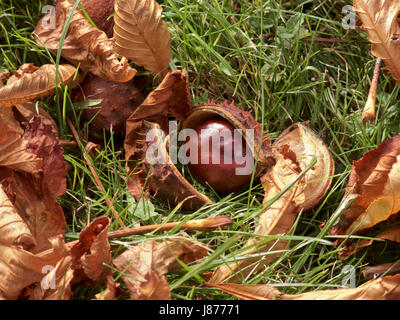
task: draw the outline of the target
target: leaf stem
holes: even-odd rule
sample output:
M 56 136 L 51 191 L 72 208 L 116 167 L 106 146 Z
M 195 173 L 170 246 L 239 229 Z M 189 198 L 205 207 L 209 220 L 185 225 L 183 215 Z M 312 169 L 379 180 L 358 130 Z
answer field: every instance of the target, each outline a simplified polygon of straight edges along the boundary
M 371 84 L 367 101 L 363 111 L 362 117 L 361 119 L 363 123 L 375 121 L 376 109 L 376 94 L 377 90 L 378 82 L 382 60 L 381 58 L 377 58 L 373 74 L 373 76 Z

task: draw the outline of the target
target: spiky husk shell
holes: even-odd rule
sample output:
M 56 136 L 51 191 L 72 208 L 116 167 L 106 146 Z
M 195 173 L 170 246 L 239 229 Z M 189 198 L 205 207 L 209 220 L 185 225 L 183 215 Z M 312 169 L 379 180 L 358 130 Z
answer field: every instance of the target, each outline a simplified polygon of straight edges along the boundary
M 210 101 L 210 103 L 193 108 L 192 112 L 182 124 L 182 129 L 189 128 L 194 128 L 199 124 L 211 118 L 218 116 L 223 118 L 228 121 L 237 129 L 241 130 L 244 138 L 249 146 L 253 146 L 254 158 L 257 159 L 256 170 L 256 176 L 260 176 L 266 173 L 276 162 L 273 153 L 268 137 L 262 132 L 262 126 L 253 117 L 250 112 L 246 112 L 236 107 L 234 103 L 230 103 L 225 102 L 221 104 L 216 104 Z M 246 136 L 246 129 L 254 129 L 254 137 Z
M 130 159 L 135 163 L 130 167 L 137 165 L 128 178 L 128 190 L 138 199 L 144 195 L 149 196 L 150 191 L 155 196 L 173 205 L 181 204 L 183 210 L 196 210 L 205 205 L 213 203 L 210 199 L 197 191 L 180 173 L 171 160 L 167 150 L 168 136 L 157 136 L 156 142 L 146 140 L 147 133 L 152 130 L 156 133 L 160 128 L 159 124 L 143 120 L 135 131 L 137 137 L 131 137 L 136 143 L 134 156 Z M 163 159 L 162 163 L 158 163 L 152 164 L 146 160 L 146 154 L 150 147 L 155 142 L 159 147 L 157 155 Z

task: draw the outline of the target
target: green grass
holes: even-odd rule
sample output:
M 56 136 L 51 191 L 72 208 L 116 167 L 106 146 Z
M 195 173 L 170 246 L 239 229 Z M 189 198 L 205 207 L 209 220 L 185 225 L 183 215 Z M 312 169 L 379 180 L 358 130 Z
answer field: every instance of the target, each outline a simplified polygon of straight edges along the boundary
M 290 245 L 280 258 L 263 270 L 250 275 L 243 283 L 266 283 L 277 287 L 284 292 L 294 294 L 316 289 L 341 288 L 344 275 L 341 271 L 347 265 L 354 266 L 357 276 L 357 286 L 364 282 L 360 272 L 363 267 L 394 261 L 399 254 L 398 247 L 386 242 L 378 242 L 344 261 L 338 260 L 336 248 L 332 245 L 336 238 L 328 235 L 329 226 L 343 196 L 349 173 L 353 162 L 388 138 L 400 133 L 398 88 L 389 73 L 383 73 L 380 78 L 377 99 L 377 120 L 371 124 L 363 125 L 360 120 L 362 109 L 366 100 L 375 60 L 369 53 L 370 47 L 365 34 L 358 30 L 345 30 L 342 26 L 342 8 L 352 1 L 301 0 L 286 2 L 259 0 L 211 0 L 193 1 L 165 0 L 160 2 L 164 9 L 164 18 L 168 25 L 172 36 L 172 52 L 171 69 L 188 69 L 192 103 L 202 104 L 212 100 L 218 102 L 234 100 L 238 107 L 250 110 L 273 140 L 292 123 L 309 121 L 310 127 L 321 136 L 332 152 L 336 166 L 332 187 L 325 198 L 313 209 L 302 213 L 296 221 L 293 232 L 285 238 L 290 240 Z M 229 229 L 210 232 L 190 232 L 191 237 L 210 245 L 210 254 L 204 261 L 170 273 L 168 277 L 174 299 L 231 299 L 232 297 L 217 290 L 202 287 L 199 275 L 212 271 L 221 264 L 243 258 L 241 248 L 252 233 L 262 207 L 263 191 L 258 180 L 254 181 L 252 188 L 226 197 L 220 197 L 207 188 L 201 189 L 217 201 L 213 205 L 195 212 L 177 212 L 169 215 L 175 209 L 153 197 L 150 203 L 135 203 L 126 190 L 124 151 L 111 137 L 104 137 L 104 147 L 93 159 L 94 166 L 119 214 L 127 226 L 142 224 L 160 223 L 166 220 L 179 221 L 228 214 L 235 222 Z M 33 41 L 32 32 L 41 14 L 41 8 L 51 1 L 0 1 L 0 68 L 12 71 L 23 63 L 30 62 L 40 65 L 57 59 Z M 98 189 L 79 148 L 66 148 L 65 159 L 69 165 L 67 193 L 60 198 L 68 223 L 66 238 L 72 241 L 93 217 L 105 215 L 113 218 L 103 195 Z M 75 120 L 75 126 L 87 136 L 87 125 L 79 125 L 79 110 L 75 110 L 68 97 L 59 101 L 63 94 L 45 98 L 42 102 L 59 124 L 63 139 L 73 139 L 63 118 L 64 114 Z M 133 245 L 148 239 L 161 239 L 173 236 L 178 230 L 168 232 L 138 236 L 112 241 L 114 256 L 125 245 Z M 306 36 L 345 39 L 347 43 L 323 43 L 305 40 Z M 90 299 L 98 289 L 78 288 L 73 298 Z M 113 219 L 111 230 L 119 229 L 118 223 Z M 274 33 L 265 43 L 262 34 Z M 182 167 L 183 174 L 190 179 L 189 173 Z M 274 241 L 271 237 L 263 241 Z M 319 228 L 327 220 L 325 227 Z

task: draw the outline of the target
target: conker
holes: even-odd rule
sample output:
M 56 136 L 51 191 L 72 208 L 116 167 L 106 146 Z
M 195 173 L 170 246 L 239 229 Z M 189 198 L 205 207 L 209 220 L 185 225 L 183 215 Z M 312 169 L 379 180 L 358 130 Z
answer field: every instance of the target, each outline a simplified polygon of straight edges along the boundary
M 234 126 L 228 121 L 220 117 L 214 117 L 198 124 L 193 128 L 198 135 L 193 139 L 188 138 L 185 143 L 186 150 L 190 153 L 191 148 L 198 148 L 197 164 L 193 159 L 188 164 L 189 169 L 198 180 L 204 184 L 209 184 L 215 191 L 225 194 L 231 193 L 241 189 L 250 183 L 252 173 L 244 175 L 238 175 L 236 171 L 237 168 L 245 167 L 249 163 L 254 163 L 254 157 L 244 138 L 240 135 L 234 135 Z M 212 145 L 212 137 L 219 135 L 220 143 L 215 146 Z M 226 148 L 228 153 L 232 150 L 230 160 L 225 159 L 224 154 Z M 219 161 L 213 161 L 213 153 L 219 153 Z M 236 160 L 241 158 L 246 160 L 239 164 Z M 223 134 L 223 130 L 227 130 L 230 134 Z M 240 157 L 235 156 L 239 151 Z M 208 162 L 203 160 L 208 158 Z M 204 147 L 208 144 L 208 148 Z
M 103 139 L 103 129 L 110 131 L 111 126 L 116 135 L 125 136 L 126 121 L 130 114 L 144 101 L 144 96 L 136 79 L 123 83 L 105 80 L 96 76 L 87 76 L 81 84 L 77 88 L 72 91 L 71 96 L 73 103 L 91 100 L 102 100 L 100 104 L 85 108 L 82 113 L 82 120 L 87 122 L 90 121 L 90 135 L 95 139 Z

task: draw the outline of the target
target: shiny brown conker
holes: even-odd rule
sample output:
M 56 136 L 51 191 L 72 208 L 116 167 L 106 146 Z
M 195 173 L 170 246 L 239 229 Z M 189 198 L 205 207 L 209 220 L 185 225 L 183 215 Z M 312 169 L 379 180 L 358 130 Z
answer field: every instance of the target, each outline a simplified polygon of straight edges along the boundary
M 204 121 L 193 128 L 197 134 L 194 139 L 190 138 L 186 139 L 184 147 L 188 150 L 187 156 L 190 157 L 190 150 L 197 147 L 197 162 L 190 158 L 188 166 L 192 174 L 201 182 L 209 185 L 216 191 L 220 193 L 226 194 L 238 191 L 250 183 L 252 173 L 243 175 L 237 173 L 236 169 L 245 167 L 247 163 L 254 163 L 254 157 L 244 138 L 234 134 L 235 127 L 226 120 L 220 117 L 216 117 Z M 217 136 L 222 137 L 217 145 L 213 144 L 213 137 Z M 214 153 L 219 153 L 219 161 L 214 161 L 213 157 Z M 242 163 L 238 163 L 237 159 L 241 158 L 246 160 Z M 225 158 L 224 156 L 226 148 L 227 154 L 231 157 Z M 223 130 L 227 130 L 224 135 Z

